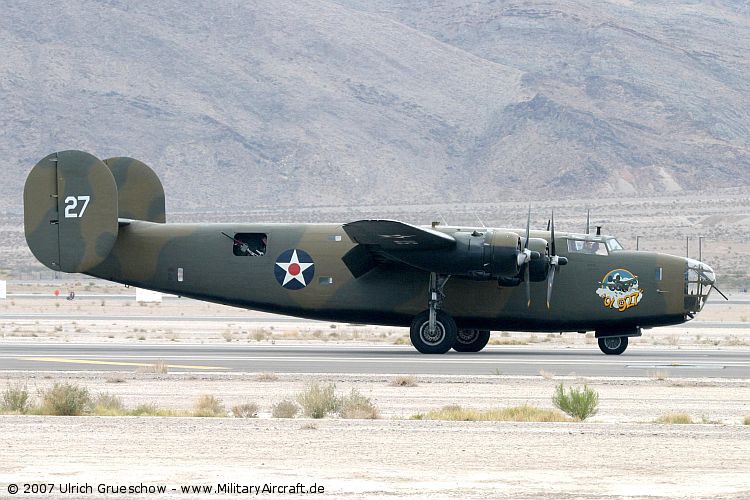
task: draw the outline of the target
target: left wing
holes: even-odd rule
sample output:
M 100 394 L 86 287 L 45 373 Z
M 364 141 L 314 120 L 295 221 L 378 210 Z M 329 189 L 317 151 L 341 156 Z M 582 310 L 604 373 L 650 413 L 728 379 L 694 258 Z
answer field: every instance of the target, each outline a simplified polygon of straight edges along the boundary
M 407 252 L 411 255 L 418 252 L 450 249 L 456 246 L 456 241 L 452 236 L 428 228 L 424 228 L 392 220 L 362 220 L 345 224 L 343 228 L 352 241 L 359 244 L 345 255 L 342 259 L 354 277 L 358 278 L 376 267 L 381 263 L 390 262 L 405 264 L 403 260 L 396 257 L 398 253 Z
M 452 236 L 428 228 L 424 228 L 392 220 L 362 220 L 342 225 L 343 229 L 354 242 L 363 245 L 376 245 L 384 250 L 434 250 L 455 247 L 456 241 Z

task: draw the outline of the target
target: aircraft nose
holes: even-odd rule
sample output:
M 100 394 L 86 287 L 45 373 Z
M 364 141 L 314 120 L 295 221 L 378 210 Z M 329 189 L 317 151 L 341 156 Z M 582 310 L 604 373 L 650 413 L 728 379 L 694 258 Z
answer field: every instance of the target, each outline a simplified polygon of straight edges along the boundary
M 692 259 L 686 258 L 685 287 L 686 294 L 685 301 L 686 307 L 689 312 L 699 312 L 703 307 L 712 289 L 715 289 L 716 276 L 714 270 L 708 265 L 702 262 Z
M 712 286 L 716 280 L 716 276 L 714 270 L 709 265 L 694 259 L 686 258 L 686 271 L 687 269 L 686 277 L 689 282 L 702 284 L 704 286 Z

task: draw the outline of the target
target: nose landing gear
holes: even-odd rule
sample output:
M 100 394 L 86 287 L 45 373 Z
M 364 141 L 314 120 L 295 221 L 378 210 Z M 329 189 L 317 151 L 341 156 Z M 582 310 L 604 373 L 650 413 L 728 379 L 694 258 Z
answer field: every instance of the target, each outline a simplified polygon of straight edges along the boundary
M 611 355 L 618 355 L 624 352 L 628 345 L 628 337 L 603 337 L 598 339 L 598 344 L 600 349 L 604 354 Z

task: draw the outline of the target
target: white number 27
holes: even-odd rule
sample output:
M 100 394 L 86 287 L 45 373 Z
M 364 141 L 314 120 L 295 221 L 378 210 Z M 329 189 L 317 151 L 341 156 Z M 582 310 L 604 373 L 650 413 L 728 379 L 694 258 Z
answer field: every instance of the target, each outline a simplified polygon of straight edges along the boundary
M 65 200 L 66 207 L 64 212 L 65 218 L 82 218 L 85 212 L 90 201 L 90 196 L 68 196 Z M 79 202 L 83 204 L 80 208 L 80 211 L 76 211 L 79 206 Z

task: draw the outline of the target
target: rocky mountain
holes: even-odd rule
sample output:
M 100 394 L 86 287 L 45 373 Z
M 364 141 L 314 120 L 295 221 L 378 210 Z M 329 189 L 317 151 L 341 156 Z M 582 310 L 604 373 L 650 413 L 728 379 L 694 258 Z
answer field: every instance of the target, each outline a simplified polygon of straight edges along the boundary
M 744 2 L 634 2 L 447 0 L 230 1 L 172 0 L 146 4 L 121 0 L 7 0 L 0 18 L 0 154 L 3 159 L 0 210 L 19 211 L 24 177 L 33 164 L 51 151 L 76 148 L 104 157 L 126 155 L 141 159 L 158 171 L 168 192 L 168 211 L 328 205 L 368 205 L 484 201 L 547 197 L 649 195 L 750 185 L 750 11 Z

